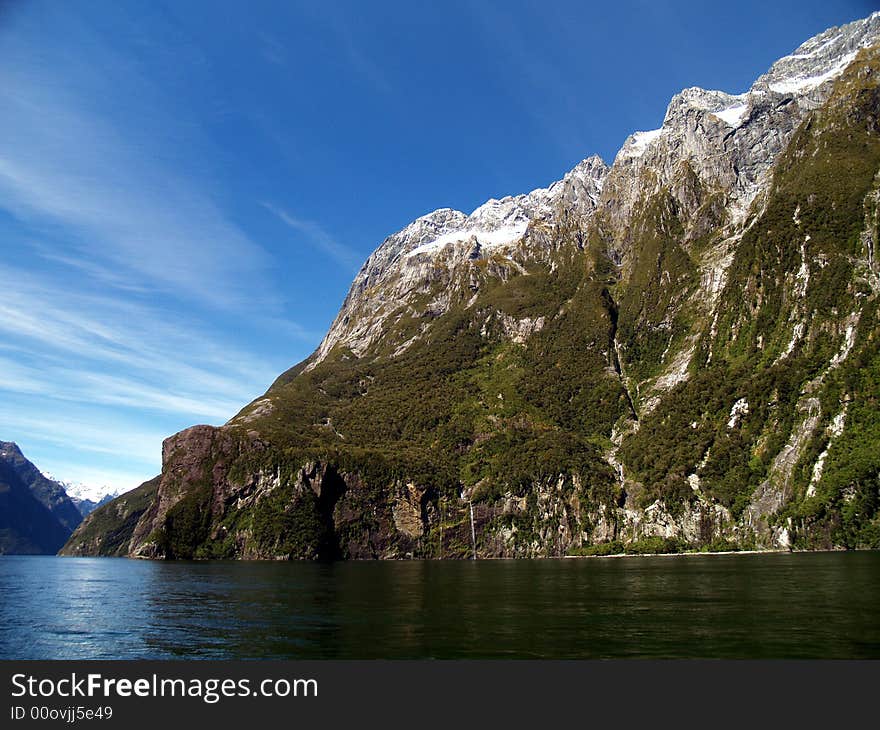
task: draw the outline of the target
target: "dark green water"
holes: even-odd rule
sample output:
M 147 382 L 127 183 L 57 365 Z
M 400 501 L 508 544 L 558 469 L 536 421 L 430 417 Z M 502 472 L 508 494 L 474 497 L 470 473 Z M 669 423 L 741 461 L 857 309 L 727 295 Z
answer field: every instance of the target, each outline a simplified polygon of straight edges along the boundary
M 812 658 L 880 658 L 880 552 L 865 552 L 531 561 L 351 563 L 160 563 L 114 559 L 67 559 L 47 557 L 0 557 L 0 658 L 600 658 L 645 657 Z

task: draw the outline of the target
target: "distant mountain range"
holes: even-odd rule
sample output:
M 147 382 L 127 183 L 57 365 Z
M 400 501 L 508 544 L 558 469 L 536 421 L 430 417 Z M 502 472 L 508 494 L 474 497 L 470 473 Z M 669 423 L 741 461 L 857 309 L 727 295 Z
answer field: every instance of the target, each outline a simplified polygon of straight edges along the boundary
M 742 95 L 689 87 L 671 99 L 661 129 L 631 134 L 610 165 L 590 156 L 549 187 L 485 203 L 469 215 L 445 208 L 426 215 L 386 239 L 365 262 L 327 335 L 314 354 L 279 377 L 269 390 L 222 427 L 194 426 L 164 441 L 162 475 L 91 513 L 64 549 L 66 554 L 177 558 L 385 558 L 530 557 L 571 554 L 692 549 L 880 547 L 880 13 L 817 36 L 777 62 Z
M 80 482 L 71 482 L 57 479 L 50 474 L 45 474 L 47 478 L 55 481 L 62 486 L 70 499 L 77 507 L 83 516 L 90 514 L 94 509 L 107 503 L 117 496 L 120 492 L 112 490 L 105 486 L 100 488 L 84 484 Z

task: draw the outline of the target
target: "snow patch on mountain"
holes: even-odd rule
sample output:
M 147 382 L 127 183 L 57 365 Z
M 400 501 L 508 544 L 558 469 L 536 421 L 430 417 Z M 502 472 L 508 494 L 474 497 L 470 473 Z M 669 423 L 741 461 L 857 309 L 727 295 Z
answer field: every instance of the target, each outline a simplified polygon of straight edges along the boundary
M 651 144 L 659 138 L 663 133 L 663 128 L 654 130 L 637 132 L 631 135 L 627 140 L 617 157 L 625 158 L 642 156 Z
M 748 112 L 748 104 L 741 104 L 717 111 L 712 113 L 723 121 L 729 126 L 736 128 L 741 125 Z
M 801 76 L 795 76 L 768 85 L 772 91 L 783 94 L 800 93 L 811 90 L 836 77 L 854 60 L 857 52 L 851 52 L 842 58 L 833 67 L 822 73 L 805 77 Z
M 491 248 L 513 243 L 522 238 L 526 232 L 529 221 L 525 220 L 513 226 L 486 231 L 475 229 L 469 229 L 447 233 L 434 240 L 419 246 L 406 254 L 406 258 L 421 254 L 435 253 L 449 244 L 458 243 L 474 240 L 482 249 Z
M 555 205 L 561 202 L 595 204 L 601 192 L 602 179 L 608 169 L 599 157 L 595 156 L 584 160 L 558 181 L 545 188 L 537 188 L 526 194 L 490 199 L 478 207 L 469 215 L 450 209 L 440 209 L 418 219 L 397 234 L 386 240 L 386 244 L 397 238 L 412 246 L 407 251 L 404 245 L 403 258 L 409 258 L 423 254 L 435 254 L 449 245 L 473 240 L 483 250 L 515 243 L 523 237 L 531 221 L 551 215 Z

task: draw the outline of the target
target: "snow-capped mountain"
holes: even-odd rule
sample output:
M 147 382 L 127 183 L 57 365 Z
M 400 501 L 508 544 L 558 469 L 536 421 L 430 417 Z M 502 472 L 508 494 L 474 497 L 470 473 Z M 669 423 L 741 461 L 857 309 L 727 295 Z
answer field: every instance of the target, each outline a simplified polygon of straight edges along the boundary
M 46 476 L 60 484 L 83 516 L 90 514 L 94 509 L 110 501 L 119 495 L 119 491 L 106 486 L 87 485 L 80 482 L 71 482 L 58 479 L 48 474 Z
M 673 97 L 660 129 L 633 133 L 624 143 L 610 169 L 597 155 L 582 161 L 559 181 L 526 194 L 490 200 L 469 214 L 446 208 L 432 211 L 386 239 L 368 259 L 352 283 L 351 290 L 309 368 L 321 361 L 339 343 L 360 354 L 381 336 L 386 317 L 430 289 L 462 260 L 509 254 L 525 237 L 530 224 L 550 218 L 562 208 L 584 221 L 599 209 L 619 220 L 630 220 L 635 204 L 644 198 L 646 184 L 658 189 L 677 177 L 681 163 L 687 161 L 703 180 L 726 193 L 731 211 L 742 217 L 759 191 L 768 184 L 767 172 L 805 115 L 822 104 L 834 82 L 860 50 L 877 42 L 880 31 L 880 14 L 876 13 L 861 21 L 825 31 L 780 60 L 745 93 L 738 95 L 692 87 Z M 449 304 L 442 295 L 427 304 L 431 311 L 445 310 Z M 612 183 L 602 195 L 606 178 Z
M 72 554 L 128 554 L 140 557 L 369 558 L 560 555 L 571 551 L 777 547 L 880 547 L 880 421 L 876 418 L 880 385 L 880 12 L 821 34 L 777 62 L 742 95 L 689 87 L 670 100 L 661 129 L 630 134 L 610 166 L 589 156 L 558 182 L 527 194 L 490 200 L 469 214 L 445 208 L 421 217 L 382 242 L 358 273 L 338 315 L 319 348 L 223 427 L 197 426 L 165 439 L 162 475 L 87 519 L 65 549 Z

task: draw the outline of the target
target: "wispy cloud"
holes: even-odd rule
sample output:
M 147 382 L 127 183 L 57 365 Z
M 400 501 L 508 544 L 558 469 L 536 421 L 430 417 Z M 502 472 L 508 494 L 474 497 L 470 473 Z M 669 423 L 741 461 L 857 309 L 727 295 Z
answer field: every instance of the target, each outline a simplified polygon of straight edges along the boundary
M 45 448 L 38 465 L 68 480 L 99 484 L 89 474 L 117 473 L 113 488 L 128 489 L 160 470 L 161 441 L 173 432 L 197 422 L 222 423 L 262 392 L 289 363 L 282 358 L 263 361 L 204 323 L 176 312 L 171 316 L 154 305 L 128 301 L 117 293 L 95 294 L 66 290 L 59 281 L 0 264 L 0 431 L 0 437 Z
M 68 233 L 64 250 L 55 253 L 70 260 L 87 260 L 91 272 L 114 271 L 112 284 L 124 287 L 143 286 L 189 301 L 227 310 L 253 304 L 263 309 L 279 305 L 264 275 L 272 267 L 269 255 L 231 220 L 216 202 L 211 180 L 187 154 L 188 147 L 201 144 L 194 127 L 182 125 L 171 112 L 175 103 L 163 98 L 161 90 L 96 40 L 89 52 L 89 60 L 68 64 L 66 54 L 41 48 L 37 55 L 26 41 L 10 38 L 8 32 L 2 36 L 3 63 L 0 67 L 0 195 L 3 207 L 32 227 L 63 226 Z M 160 149 L 155 146 L 155 132 L 183 144 Z M 140 127 L 150 125 L 149 135 Z
M 40 258 L 47 262 L 68 267 L 89 280 L 121 292 L 137 294 L 148 294 L 152 288 L 145 282 L 138 282 L 132 278 L 122 275 L 108 267 L 75 255 L 67 255 L 56 251 L 38 242 L 34 242 L 31 247 Z
M 93 413 L 86 407 L 63 415 L 48 411 L 51 406 L 47 401 L 47 411 L 24 414 L 0 410 L 0 432 L 7 437 L 12 433 L 27 457 L 34 461 L 41 470 L 66 481 L 74 481 L 98 487 L 106 486 L 115 491 L 128 491 L 159 472 L 160 466 L 158 456 L 161 452 L 161 444 L 167 434 L 158 429 L 139 427 L 137 421 L 117 418 L 95 421 Z
M 122 422 L 119 418 L 114 422 L 109 420 L 103 425 L 97 425 L 85 418 L 64 416 L 47 419 L 41 417 L 25 416 L 16 419 L 17 438 L 23 441 L 30 438 L 45 442 L 51 442 L 71 451 L 71 434 L 76 434 L 76 450 L 111 455 L 124 454 L 136 463 L 149 464 L 156 462 L 156 450 L 167 435 L 159 431 L 134 428 L 130 422 Z M 4 425 L 4 419 L 0 415 L 0 428 Z M 62 479 L 66 475 L 58 474 Z
M 325 253 L 348 270 L 357 271 L 362 263 L 363 256 L 353 248 L 339 242 L 332 236 L 318 223 L 314 221 L 297 217 L 269 203 L 261 204 L 289 227 L 301 234 L 303 234 L 310 244 Z
M 193 389 L 188 392 L 141 382 L 136 379 L 84 371 L 64 367 L 58 361 L 26 367 L 0 356 L 0 371 L 2 375 L 0 390 L 34 395 L 55 400 L 106 406 L 121 406 L 138 410 L 160 411 L 172 414 L 185 414 L 194 418 L 203 418 L 215 423 L 227 421 L 248 399 L 260 391 L 255 388 L 247 397 L 243 394 L 239 399 L 218 397 L 215 393 L 207 394 Z
M 128 489 L 160 470 L 161 439 L 196 422 L 224 423 L 321 338 L 288 318 L 273 256 L 246 231 L 247 219 L 235 205 L 238 188 L 226 172 L 222 138 L 209 128 L 226 96 L 190 106 L 188 94 L 202 92 L 211 73 L 196 44 L 161 11 L 143 28 L 131 11 L 110 6 L 94 15 L 62 6 L 19 13 L 0 26 L 0 231 L 5 254 L 0 264 L 0 438 L 16 440 L 33 451 L 37 465 L 72 481 L 114 480 L 115 487 Z M 311 244 L 348 262 L 347 251 L 316 227 L 306 237 Z M 283 48 L 266 36 L 264 50 L 268 62 L 282 62 Z M 185 42 L 171 42 L 158 30 L 178 31 Z
M 169 321 L 156 307 L 125 301 L 113 296 L 64 292 L 64 304 L 57 304 L 52 283 L 14 268 L 0 265 L 0 288 L 5 293 L 0 303 L 0 334 L 19 350 L 14 362 L 6 358 L 0 389 L 6 388 L 5 373 L 15 373 L 18 384 L 37 384 L 41 393 L 67 400 L 114 403 L 211 417 L 214 421 L 228 419 L 242 404 L 258 394 L 287 363 L 262 361 L 214 333 L 204 323 L 178 315 Z M 27 366 L 29 352 L 34 365 Z

